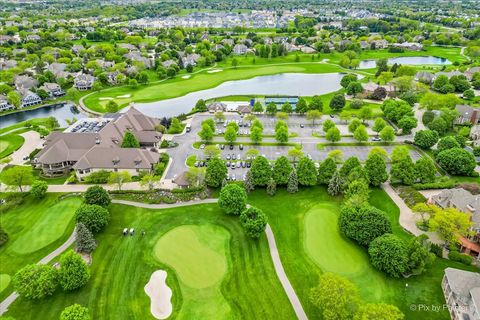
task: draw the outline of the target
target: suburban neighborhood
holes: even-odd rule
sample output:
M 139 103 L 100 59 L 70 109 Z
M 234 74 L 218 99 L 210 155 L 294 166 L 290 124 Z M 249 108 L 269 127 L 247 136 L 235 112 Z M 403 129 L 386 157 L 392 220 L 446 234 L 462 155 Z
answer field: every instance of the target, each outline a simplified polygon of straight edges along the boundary
M 427 319 L 480 320 L 480 16 L 477 0 L 463 0 L 456 3 L 422 1 L 348 2 L 282 1 L 182 1 L 26 2 L 0 0 L 0 319 L 273 319 L 378 320 Z

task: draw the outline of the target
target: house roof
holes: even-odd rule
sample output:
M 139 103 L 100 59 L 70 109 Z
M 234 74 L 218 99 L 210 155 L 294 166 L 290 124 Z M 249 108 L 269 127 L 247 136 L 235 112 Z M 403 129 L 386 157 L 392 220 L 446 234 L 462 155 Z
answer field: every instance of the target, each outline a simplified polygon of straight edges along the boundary
M 480 274 L 475 272 L 466 271 L 449 267 L 445 269 L 445 277 L 446 275 L 451 290 L 459 297 L 464 299 L 468 297 L 471 290 L 476 288 L 475 293 L 478 299 L 478 288 L 480 288 Z M 476 304 L 479 305 L 480 301 L 476 300 Z
M 126 169 L 150 169 L 152 165 L 158 162 L 160 155 L 157 153 L 147 150 L 135 148 L 127 148 L 109 147 L 95 146 L 83 155 L 73 167 L 75 169 L 90 169 L 94 168 L 99 169 L 107 169 L 111 168 Z
M 188 171 L 184 171 L 176 176 L 173 180 L 173 182 L 179 186 L 184 187 L 186 187 L 190 185 L 190 183 L 188 180 Z

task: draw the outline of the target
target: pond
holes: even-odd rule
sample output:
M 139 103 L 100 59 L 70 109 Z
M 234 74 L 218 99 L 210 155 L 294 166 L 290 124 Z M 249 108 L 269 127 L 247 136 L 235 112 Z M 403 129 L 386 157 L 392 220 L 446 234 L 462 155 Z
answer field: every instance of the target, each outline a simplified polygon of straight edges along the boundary
M 69 104 L 59 104 L 52 106 L 47 106 L 31 110 L 27 110 L 23 111 L 0 116 L 0 128 L 2 128 L 27 120 L 35 118 L 43 118 L 53 116 L 58 120 L 59 124 L 63 127 L 67 125 L 65 119 L 72 119 L 74 116 L 78 119 L 86 117 L 86 115 L 80 113 L 76 108 Z
M 336 91 L 341 88 L 340 82 L 344 74 L 340 73 L 312 74 L 292 73 L 281 74 L 265 76 L 260 76 L 245 80 L 227 81 L 214 88 L 193 92 L 180 97 L 148 103 L 136 103 L 137 109 L 148 115 L 156 117 L 171 117 L 190 112 L 198 100 L 202 99 L 206 100 L 214 98 L 232 95 L 274 95 L 297 96 L 307 96 L 320 95 Z
M 405 65 L 448 65 L 452 63 L 448 59 L 432 56 L 418 56 L 416 57 L 402 57 L 392 58 L 388 59 L 388 64 L 391 65 L 396 64 L 394 63 Z M 362 60 L 359 65 L 358 69 L 367 69 L 376 68 L 376 60 Z

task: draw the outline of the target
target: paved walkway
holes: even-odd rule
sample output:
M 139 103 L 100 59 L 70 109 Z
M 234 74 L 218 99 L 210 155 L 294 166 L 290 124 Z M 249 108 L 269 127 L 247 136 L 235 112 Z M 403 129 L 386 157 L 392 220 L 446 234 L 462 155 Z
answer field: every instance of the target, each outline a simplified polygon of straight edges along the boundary
M 48 263 L 68 249 L 75 242 L 76 236 L 76 230 L 74 230 L 68 239 L 59 247 L 43 258 L 37 264 L 46 264 Z M 4 313 L 8 311 L 8 307 L 19 297 L 18 293 L 14 292 L 11 294 L 0 303 L 0 316 L 4 314 Z
M 416 224 L 417 219 L 413 212 L 405 203 L 395 191 L 389 183 L 385 183 L 381 185 L 385 191 L 395 203 L 398 207 L 400 211 L 399 222 L 402 227 L 407 231 L 411 233 L 416 236 L 423 234 L 427 234 L 431 242 L 439 244 L 443 244 L 443 242 L 436 233 L 432 232 L 426 232 L 419 229 Z
M 36 149 L 42 148 L 44 140 L 40 138 L 39 132 L 34 131 L 30 131 L 20 134 L 25 140 L 24 144 L 17 150 L 11 154 L 12 162 L 11 160 L 10 164 L 17 165 L 23 165 L 25 162 L 24 157 L 29 156 L 31 152 L 32 152 Z
M 280 258 L 273 233 L 271 227 L 267 224 L 265 232 L 267 237 L 270 254 L 278 277 L 296 314 L 298 319 L 302 320 L 306 320 L 307 317 L 302 305 L 291 284 L 285 272 L 282 264 Z M 208 203 L 216 203 L 219 199 L 205 199 L 203 200 L 198 200 L 173 204 L 148 204 L 130 201 L 120 200 L 112 200 L 113 203 L 121 204 L 151 209 L 161 209 L 185 206 Z

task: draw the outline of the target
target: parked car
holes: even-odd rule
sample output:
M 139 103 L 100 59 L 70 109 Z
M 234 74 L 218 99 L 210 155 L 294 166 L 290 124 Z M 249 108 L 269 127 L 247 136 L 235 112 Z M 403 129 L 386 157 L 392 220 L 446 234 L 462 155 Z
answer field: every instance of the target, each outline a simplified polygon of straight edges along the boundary
M 300 124 L 300 127 L 303 128 L 304 128 L 304 124 Z
M 226 156 L 226 160 L 230 160 L 231 158 L 230 154 L 227 154 Z
M 195 161 L 194 166 L 194 167 L 198 167 L 199 165 L 199 161 Z
M 204 149 L 205 148 L 205 144 L 201 144 L 200 147 L 200 149 Z
M 378 137 L 374 137 L 373 136 L 372 141 L 382 141 L 382 139 Z
M 251 162 L 247 162 L 246 167 L 249 168 L 251 167 Z
M 230 144 L 229 147 L 230 150 L 233 150 L 234 148 L 233 144 Z
M 238 160 L 242 159 L 241 158 L 241 154 L 238 154 L 237 157 Z
M 332 118 L 336 117 L 332 114 L 330 114 L 330 117 Z
M 235 154 L 232 154 L 232 160 L 236 160 L 237 159 Z
M 237 168 L 241 168 L 241 162 L 237 162 Z
M 231 164 L 230 161 L 227 161 L 226 164 L 227 167 L 230 167 Z
M 239 147 L 240 150 L 243 150 L 244 149 L 243 144 L 240 144 Z
M 220 147 L 221 150 L 224 150 L 225 149 L 225 145 L 223 144 L 221 144 Z

